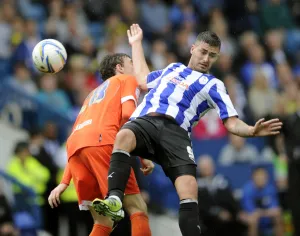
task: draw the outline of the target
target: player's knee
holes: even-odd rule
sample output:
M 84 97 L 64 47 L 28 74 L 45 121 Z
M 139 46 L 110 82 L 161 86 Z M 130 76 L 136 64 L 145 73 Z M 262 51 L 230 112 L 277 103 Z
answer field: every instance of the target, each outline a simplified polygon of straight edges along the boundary
M 175 186 L 180 200 L 185 199 L 192 199 L 197 200 L 198 198 L 198 187 L 197 182 L 195 177 L 191 175 L 184 175 L 176 178 L 175 182 Z
M 136 144 L 136 138 L 134 133 L 129 129 L 123 129 L 119 131 L 116 137 L 116 139 L 114 145 L 114 149 L 119 149 L 130 152 L 135 148 Z
M 143 199 L 141 195 L 142 194 L 135 194 L 131 195 L 125 195 L 124 200 L 124 207 L 128 214 L 131 215 L 138 212 L 142 212 L 146 214 L 147 214 L 147 205 Z

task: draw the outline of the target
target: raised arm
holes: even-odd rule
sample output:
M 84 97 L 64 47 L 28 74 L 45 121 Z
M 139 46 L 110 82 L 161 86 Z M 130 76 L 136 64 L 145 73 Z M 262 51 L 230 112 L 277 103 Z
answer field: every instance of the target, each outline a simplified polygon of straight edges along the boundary
M 132 57 L 135 73 L 139 86 L 141 90 L 146 91 L 147 89 L 147 76 L 150 72 L 150 71 L 146 62 L 146 61 L 142 44 L 143 35 L 143 31 L 142 30 L 139 26 L 138 24 L 133 24 L 127 32 L 129 42 L 132 48 Z

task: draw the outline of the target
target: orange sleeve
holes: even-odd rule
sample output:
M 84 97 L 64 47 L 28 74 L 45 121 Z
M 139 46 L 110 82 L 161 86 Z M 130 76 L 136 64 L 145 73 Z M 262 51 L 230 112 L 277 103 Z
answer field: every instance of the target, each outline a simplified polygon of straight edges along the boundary
M 65 168 L 64 173 L 62 178 L 61 183 L 69 185 L 72 178 L 72 176 L 69 168 L 69 164 L 67 164 Z
M 121 127 L 127 122 L 132 114 L 136 108 L 136 105 L 134 101 L 132 100 L 127 100 L 126 102 L 122 103 L 122 114 Z
M 124 80 L 121 92 L 121 104 L 122 104 L 129 100 L 133 100 L 135 104 L 135 106 L 137 106 L 137 102 L 139 95 L 140 92 L 138 86 L 137 82 L 135 78 L 136 77 L 131 76 L 127 76 Z

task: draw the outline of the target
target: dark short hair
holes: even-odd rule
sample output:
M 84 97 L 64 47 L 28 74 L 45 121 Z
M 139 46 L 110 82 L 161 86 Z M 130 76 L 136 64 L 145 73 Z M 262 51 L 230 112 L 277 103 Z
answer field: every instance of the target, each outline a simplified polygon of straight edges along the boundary
M 221 46 L 221 41 L 217 34 L 211 31 L 206 31 L 199 33 L 199 35 L 197 37 L 196 42 L 204 42 L 210 45 L 211 46 L 220 48 Z
M 14 150 L 14 154 L 16 155 L 21 152 L 25 150 L 26 148 L 28 151 L 29 146 L 28 142 L 24 141 L 19 141 L 15 146 Z
M 126 57 L 130 58 L 130 56 L 124 53 L 115 53 L 117 54 L 107 55 L 106 55 L 100 63 L 100 65 L 99 69 L 103 80 L 105 80 L 111 77 L 116 75 L 116 65 L 119 64 L 123 66 L 124 64 L 124 58 Z
M 262 170 L 266 172 L 268 172 L 266 168 L 266 165 L 262 164 L 254 164 L 251 168 L 252 175 L 253 175 L 257 172 Z

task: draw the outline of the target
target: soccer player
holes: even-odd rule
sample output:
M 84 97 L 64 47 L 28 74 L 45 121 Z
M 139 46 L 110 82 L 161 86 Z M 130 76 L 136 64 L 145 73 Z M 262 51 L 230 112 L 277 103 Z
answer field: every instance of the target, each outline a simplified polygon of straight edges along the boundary
M 59 197 L 67 187 L 72 177 L 77 192 L 80 210 L 90 210 L 95 223 L 90 236 L 104 236 L 109 235 L 112 230 L 113 222 L 122 219 L 124 215 L 124 211 L 120 209 L 112 215 L 108 213 L 104 216 L 98 215 L 91 206 L 92 200 L 97 197 L 104 198 L 107 191 L 107 178 L 113 177 L 114 173 L 112 173 L 107 177 L 108 173 L 110 158 L 113 149 L 113 145 L 116 135 L 120 128 L 129 118 L 136 107 L 139 94 L 138 84 L 134 76 L 132 61 L 128 55 L 124 54 L 107 55 L 100 64 L 100 73 L 105 81 L 88 95 L 74 124 L 72 132 L 67 141 L 68 164 L 65 170 L 64 176 L 61 182 L 51 193 L 48 200 L 52 208 L 58 205 L 59 201 Z M 147 207 L 141 196 L 133 170 L 131 169 L 126 182 L 124 203 L 124 207 L 130 216 L 133 236 L 149 236 L 151 235 L 147 213 Z M 154 166 L 151 160 L 142 160 L 143 167 L 142 171 L 146 175 L 152 172 Z
M 224 83 L 208 73 L 211 67 L 217 60 L 220 50 L 221 42 L 216 34 L 208 31 L 200 33 L 191 48 L 191 57 L 187 67 L 181 63 L 172 63 L 164 69 L 150 73 L 144 58 L 142 43 L 142 31 L 138 25 L 134 24 L 128 32 L 129 41 L 132 47 L 132 56 L 134 67 L 140 81 L 144 81 L 142 88 L 150 90 L 133 114 L 130 122 L 126 123 L 118 133 L 115 142 L 110 164 L 108 184 L 108 197 L 104 200 L 94 199 L 93 204 L 94 209 L 100 214 L 104 214 L 110 210 L 118 211 L 122 206 L 124 191 L 130 172 L 130 154 L 149 159 L 161 165 L 165 173 L 172 181 L 177 191 L 180 200 L 179 219 L 179 225 L 183 236 L 191 236 L 200 235 L 201 231 L 198 216 L 197 197 L 196 166 L 190 136 L 193 125 L 210 109 L 216 109 L 225 126 L 230 133 L 244 137 L 266 136 L 278 134 L 282 124 L 277 118 L 267 121 L 261 119 L 253 126 L 249 126 L 239 119 L 225 88 Z

